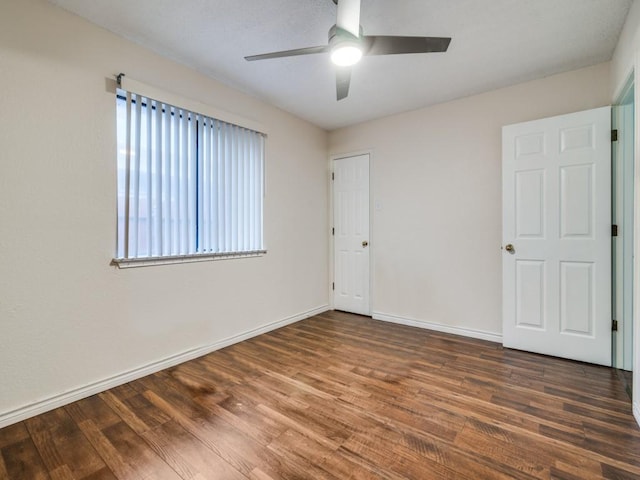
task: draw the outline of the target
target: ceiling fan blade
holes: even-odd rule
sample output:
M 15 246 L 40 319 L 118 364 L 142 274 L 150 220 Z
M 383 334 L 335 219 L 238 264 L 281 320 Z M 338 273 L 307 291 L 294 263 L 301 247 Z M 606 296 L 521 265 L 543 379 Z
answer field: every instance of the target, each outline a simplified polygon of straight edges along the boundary
M 446 37 L 418 37 L 396 36 L 363 36 L 366 47 L 365 55 L 378 55 L 401 54 L 420 53 L 443 52 L 447 50 L 452 38 Z
M 355 37 L 358 38 L 360 33 L 360 6 L 361 0 L 338 0 L 337 7 L 337 17 L 336 26 L 350 33 Z
M 351 74 L 351 67 L 338 67 L 336 70 L 336 79 L 337 99 L 338 101 L 343 99 L 348 96 Z
M 297 49 L 282 51 L 263 54 L 248 56 L 245 57 L 245 60 L 250 61 L 279 58 L 313 54 L 324 53 L 329 51 L 329 46 L 317 46 L 315 47 L 309 47 Z

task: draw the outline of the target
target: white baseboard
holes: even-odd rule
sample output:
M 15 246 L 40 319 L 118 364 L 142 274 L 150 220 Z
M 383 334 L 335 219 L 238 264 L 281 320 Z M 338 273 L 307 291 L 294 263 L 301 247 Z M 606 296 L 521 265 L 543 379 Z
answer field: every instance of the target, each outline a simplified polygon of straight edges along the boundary
M 493 342 L 502 343 L 502 335 L 497 333 L 452 326 L 406 318 L 374 311 L 372 315 L 373 319 L 431 330 L 484 340 Z
M 640 403 L 636 402 L 633 402 L 632 405 L 633 414 L 636 421 L 639 426 L 640 426 Z
M 37 415 L 118 386 L 148 375 L 193 359 L 242 341 L 285 326 L 324 312 L 330 309 L 329 305 L 325 305 L 285 318 L 219 341 L 209 345 L 189 350 L 126 372 L 32 403 L 7 412 L 0 412 L 0 428 L 2 428 Z

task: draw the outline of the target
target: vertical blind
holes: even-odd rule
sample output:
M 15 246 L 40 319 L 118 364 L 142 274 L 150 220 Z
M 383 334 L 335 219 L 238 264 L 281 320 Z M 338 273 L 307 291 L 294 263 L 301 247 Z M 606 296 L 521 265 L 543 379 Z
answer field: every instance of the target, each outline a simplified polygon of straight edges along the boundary
M 118 259 L 157 258 L 190 255 L 243 255 L 263 252 L 264 134 L 129 92 L 118 90 L 117 102 L 118 154 L 118 227 L 117 254 Z

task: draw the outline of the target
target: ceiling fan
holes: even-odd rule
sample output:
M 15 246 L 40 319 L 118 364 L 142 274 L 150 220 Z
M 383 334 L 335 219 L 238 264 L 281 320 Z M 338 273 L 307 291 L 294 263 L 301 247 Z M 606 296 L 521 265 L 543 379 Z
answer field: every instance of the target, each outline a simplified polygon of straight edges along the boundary
M 247 61 L 251 61 L 321 53 L 330 53 L 332 62 L 337 66 L 336 74 L 337 100 L 341 100 L 347 97 L 349 89 L 351 74 L 351 67 L 357 63 L 363 55 L 380 55 L 443 52 L 447 51 L 451 38 L 447 37 L 378 36 L 371 36 L 363 35 L 363 31 L 360 25 L 360 6 L 361 0 L 332 0 L 337 6 L 337 23 L 330 28 L 328 36 L 328 45 L 302 48 L 249 56 L 244 57 Z

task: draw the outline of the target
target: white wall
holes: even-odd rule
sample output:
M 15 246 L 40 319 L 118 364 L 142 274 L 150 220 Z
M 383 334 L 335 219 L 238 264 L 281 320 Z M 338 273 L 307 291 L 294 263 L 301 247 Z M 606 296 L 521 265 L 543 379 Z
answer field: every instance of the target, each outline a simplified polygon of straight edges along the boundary
M 22 416 L 54 405 L 45 401 L 61 394 L 60 402 L 88 392 L 77 389 L 141 368 L 194 349 L 208 346 L 274 322 L 290 320 L 326 307 L 328 301 L 327 176 L 327 134 L 323 130 L 119 38 L 41 0 L 1 0 L 0 5 L 0 283 L 0 426 L 16 421 Z M 115 247 L 116 152 L 115 103 L 112 78 L 117 72 L 267 125 L 265 235 L 269 252 L 265 257 L 123 270 L 109 266 Z
M 617 102 L 630 76 L 634 78 L 635 130 L 635 193 L 634 236 L 635 240 L 634 251 L 634 287 L 633 314 L 634 320 L 633 359 L 633 377 L 632 384 L 633 412 L 636 420 L 640 425 L 640 252 L 640 112 L 640 92 L 636 73 L 640 67 L 640 2 L 634 1 L 629 12 L 611 63 L 612 67 L 611 102 Z
M 382 208 L 374 209 L 371 241 L 373 260 L 373 316 L 403 322 L 432 322 L 437 328 L 499 341 L 501 333 L 501 127 L 508 124 L 593 108 L 609 104 L 609 63 L 596 66 L 566 73 L 334 131 L 329 136 L 331 155 L 368 149 L 372 151 L 372 200 Z

